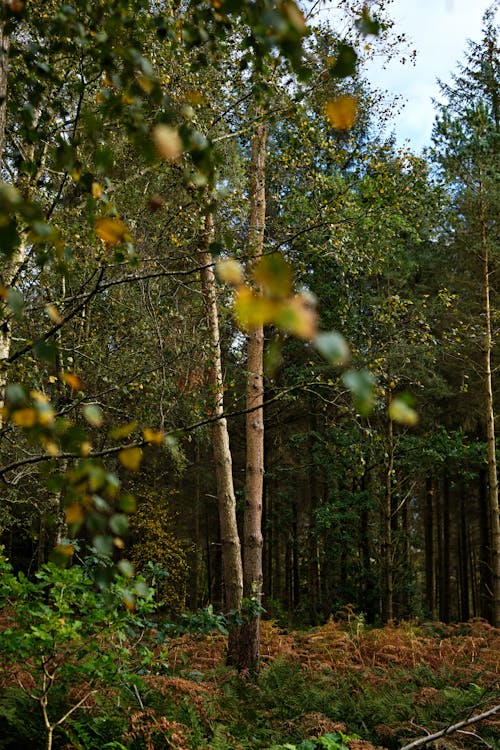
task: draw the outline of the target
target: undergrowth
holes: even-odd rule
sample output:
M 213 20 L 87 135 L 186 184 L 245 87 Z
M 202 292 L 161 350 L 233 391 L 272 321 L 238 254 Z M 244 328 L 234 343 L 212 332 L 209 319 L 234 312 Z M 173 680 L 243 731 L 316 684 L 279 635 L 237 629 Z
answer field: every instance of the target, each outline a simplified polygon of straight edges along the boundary
M 187 635 L 169 641 L 167 664 L 164 655 L 150 662 L 132 685 L 100 685 L 96 695 L 72 715 L 56 736 L 54 746 L 60 750 L 199 750 L 345 750 L 371 750 L 375 747 L 397 750 L 410 740 L 438 730 L 500 702 L 500 632 L 481 622 L 460 626 L 417 627 L 412 624 L 369 630 L 332 622 L 307 632 L 288 632 L 264 622 L 262 637 L 263 666 L 259 679 L 254 682 L 223 666 L 225 641 L 223 635 Z M 0 750 L 10 750 L 22 747 L 43 748 L 41 717 L 13 677 L 0 683 Z M 440 741 L 439 750 L 500 750 L 500 720 L 494 717 Z M 63 711 L 69 697 L 62 690 L 53 709 L 57 716 Z

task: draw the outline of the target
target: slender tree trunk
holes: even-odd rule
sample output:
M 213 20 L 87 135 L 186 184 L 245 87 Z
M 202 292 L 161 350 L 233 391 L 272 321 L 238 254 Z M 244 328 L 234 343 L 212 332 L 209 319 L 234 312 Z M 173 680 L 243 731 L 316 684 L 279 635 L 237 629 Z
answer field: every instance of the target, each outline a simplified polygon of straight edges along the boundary
M 450 592 L 449 588 L 450 576 L 450 479 L 446 472 L 443 479 L 443 486 L 440 507 L 440 530 L 439 557 L 439 617 L 442 622 L 448 623 L 450 620 Z
M 212 442 L 216 476 L 222 556 L 222 571 L 225 606 L 227 610 L 240 611 L 242 602 L 243 578 L 240 540 L 237 527 L 236 506 L 232 470 L 232 460 L 226 419 L 224 418 L 223 389 L 223 377 L 216 287 L 216 283 L 210 250 L 214 229 L 213 216 L 211 212 L 206 216 L 200 254 L 202 289 L 211 340 L 211 360 L 210 364 L 211 390 L 213 399 L 212 416 L 218 417 L 212 424 Z M 237 628 L 231 628 L 229 632 L 228 653 L 228 663 L 234 664 L 237 657 Z
M 3 167 L 3 160 L 5 145 L 5 135 L 7 115 L 8 68 L 9 37 L 5 32 L 4 23 L 0 21 L 0 168 Z M 4 405 L 5 388 L 7 379 L 5 361 L 8 357 L 10 352 L 10 335 L 9 312 L 4 310 L 5 304 L 1 303 L 0 313 L 6 313 L 2 316 L 3 320 L 0 326 L 0 428 L 2 427 L 3 421 L 2 409 Z M 4 278 L 4 271 L 0 275 L 0 284 L 5 287 L 8 286 L 8 279 Z
M 246 484 L 245 488 L 243 573 L 244 577 L 244 597 L 254 601 L 259 607 L 261 603 L 263 578 L 262 567 L 262 512 L 264 465 L 264 428 L 263 409 L 264 393 L 263 370 L 264 332 L 262 324 L 249 333 L 247 342 L 246 427 Z M 265 185 L 266 139 L 266 126 L 262 121 L 255 126 L 252 142 L 252 154 L 250 184 L 250 221 L 248 250 L 250 266 L 256 264 L 262 255 L 266 210 Z M 238 668 L 258 672 L 260 655 L 260 614 L 256 613 L 245 620 L 240 632 L 239 655 Z
M 479 194 L 479 215 L 481 240 L 483 299 L 484 327 L 484 348 L 483 352 L 485 407 L 488 469 L 488 482 L 487 501 L 490 520 L 492 588 L 492 624 L 500 627 L 500 524 L 495 434 L 495 418 L 491 358 L 493 346 L 490 298 L 490 276 L 489 245 L 487 231 L 487 224 L 483 184 L 482 169 L 480 169 Z
M 437 619 L 435 590 L 436 592 L 436 550 L 434 530 L 434 496 L 435 492 L 434 485 L 431 479 L 427 477 L 425 491 L 424 526 L 425 552 L 425 584 L 427 610 L 432 620 Z
M 394 616 L 393 589 L 393 556 L 392 533 L 392 488 L 394 465 L 394 447 L 393 424 L 392 420 L 388 415 L 387 422 L 387 462 L 385 468 L 385 489 L 382 510 L 382 576 L 383 580 L 382 603 L 382 617 L 384 622 L 388 622 L 392 620 Z M 388 407 L 390 403 L 390 395 L 389 393 L 387 403 Z

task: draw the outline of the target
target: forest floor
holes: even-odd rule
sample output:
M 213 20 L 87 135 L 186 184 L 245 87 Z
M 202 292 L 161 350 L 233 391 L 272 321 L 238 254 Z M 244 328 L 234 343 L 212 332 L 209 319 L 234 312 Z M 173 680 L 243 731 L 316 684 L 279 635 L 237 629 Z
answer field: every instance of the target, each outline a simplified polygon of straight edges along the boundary
M 262 672 L 257 682 L 238 677 L 224 666 L 225 637 L 221 635 L 183 636 L 170 646 L 170 667 L 176 676 L 160 676 L 145 678 L 155 697 L 171 695 L 178 709 L 178 720 L 191 715 L 190 729 L 213 737 L 205 747 L 234 749 L 270 747 L 282 743 L 295 743 L 338 730 L 363 738 L 350 743 L 352 750 L 367 750 L 373 746 L 392 749 L 486 710 L 500 702 L 500 632 L 482 621 L 450 626 L 435 623 L 419 625 L 403 624 L 371 630 L 355 617 L 340 622 L 330 621 L 322 627 L 293 632 L 266 621 L 262 625 Z M 440 740 L 432 746 L 441 750 L 464 748 L 500 748 L 500 714 Z
M 404 623 L 372 629 L 350 613 L 345 619 L 305 630 L 289 630 L 269 621 L 262 622 L 262 667 L 258 680 L 239 674 L 224 665 L 226 637 L 218 632 L 172 638 L 131 690 L 119 691 L 105 684 L 57 730 L 54 750 L 164 750 L 312 750 L 316 748 L 362 750 L 402 748 L 405 744 L 485 711 L 500 703 L 500 631 L 479 620 L 460 625 Z M 15 678 L 0 668 L 0 750 L 44 748 L 40 713 L 19 687 L 28 680 L 27 665 L 17 664 Z M 500 750 L 500 713 L 434 742 L 433 750 Z M 80 677 L 75 663 L 76 698 L 88 688 Z M 60 696 L 61 706 L 73 695 L 63 684 Z M 54 705 L 56 717 L 66 710 Z

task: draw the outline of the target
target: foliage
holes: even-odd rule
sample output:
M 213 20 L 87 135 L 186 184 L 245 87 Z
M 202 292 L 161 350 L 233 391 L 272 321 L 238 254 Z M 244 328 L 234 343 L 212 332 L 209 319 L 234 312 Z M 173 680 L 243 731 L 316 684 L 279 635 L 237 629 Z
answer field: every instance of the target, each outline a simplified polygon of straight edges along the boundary
M 170 612 L 180 612 L 184 607 L 187 570 L 186 551 L 185 547 L 175 534 L 172 527 L 172 518 L 165 498 L 156 498 L 151 495 L 138 500 L 136 512 L 130 517 L 131 545 L 129 557 L 138 572 L 143 575 L 151 576 L 151 582 L 156 591 L 159 605 L 164 606 Z
M 99 590 L 91 573 L 94 562 L 90 559 L 86 565 L 61 568 L 50 562 L 42 567 L 31 582 L 21 573 L 14 575 L 8 562 L 2 556 L 1 567 L 0 601 L 2 616 L 0 655 L 4 670 L 3 690 L 13 683 L 18 686 L 7 702 L 15 713 L 3 715 L 2 721 L 19 723 L 16 706 L 33 703 L 40 718 L 39 733 L 45 731 L 47 747 L 51 746 L 53 733 L 60 728 L 64 731 L 70 717 L 87 712 L 93 713 L 101 698 L 109 691 L 134 691 L 141 685 L 138 675 L 144 672 L 153 657 L 145 635 L 151 625 L 148 618 L 154 609 L 152 590 L 148 588 L 143 579 L 117 578 L 105 592 Z

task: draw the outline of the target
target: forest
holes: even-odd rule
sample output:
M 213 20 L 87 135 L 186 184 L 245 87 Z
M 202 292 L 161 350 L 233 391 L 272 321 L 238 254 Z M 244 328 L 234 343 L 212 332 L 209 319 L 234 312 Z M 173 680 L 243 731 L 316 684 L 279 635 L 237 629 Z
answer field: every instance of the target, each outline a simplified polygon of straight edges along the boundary
M 481 37 L 469 41 L 449 83 L 442 83 L 431 141 L 420 155 L 398 144 L 390 126 L 396 103 L 372 84 L 366 68 L 374 57 L 412 65 L 411 31 L 393 23 L 390 2 L 337 0 L 334 25 L 321 2 L 299 5 L 293 0 L 44 0 L 1 0 L 0 32 L 0 749 L 107 748 L 118 750 L 287 748 L 339 750 L 500 748 L 500 528 L 496 434 L 499 375 L 498 238 L 499 57 L 495 2 L 484 15 Z

